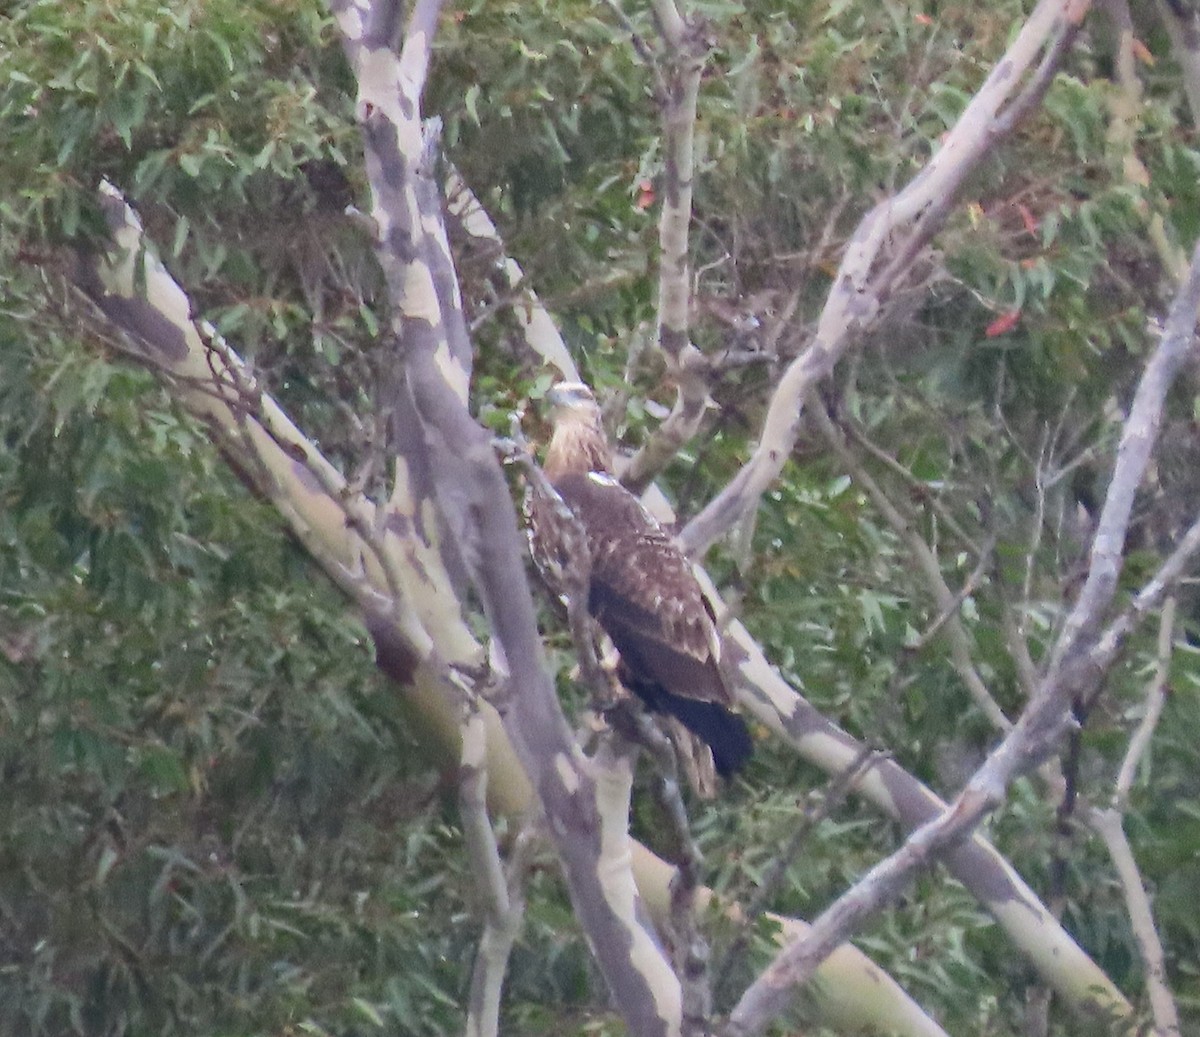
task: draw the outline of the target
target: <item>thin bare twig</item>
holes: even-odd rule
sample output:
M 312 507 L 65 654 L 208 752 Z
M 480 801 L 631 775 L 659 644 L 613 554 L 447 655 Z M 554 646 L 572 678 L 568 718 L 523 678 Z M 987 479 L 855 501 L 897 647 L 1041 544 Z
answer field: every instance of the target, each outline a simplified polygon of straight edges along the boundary
M 1150 744 L 1168 697 L 1168 681 L 1174 634 L 1174 627 L 1177 604 L 1176 597 L 1172 594 L 1165 601 L 1160 619 L 1155 671 L 1146 689 L 1144 713 L 1131 739 L 1119 770 L 1114 789 L 1114 806 L 1124 809 L 1138 768 Z
M 604 5 L 612 12 L 628 35 L 635 52 L 653 74 L 655 82 L 654 95 L 659 104 L 663 104 L 666 96 L 666 88 L 657 56 L 652 48 L 616 0 L 603 0 Z
M 459 778 L 459 805 L 467 851 L 484 905 L 484 923 L 473 966 L 465 1033 L 466 1037 L 498 1037 L 503 981 L 511 951 L 522 925 L 525 906 L 523 892 L 525 869 L 516 863 L 518 855 L 514 849 L 513 864 L 506 873 L 487 809 L 486 728 L 476 702 L 466 712 L 462 729 L 462 753 Z
M 799 857 L 817 825 L 836 811 L 854 790 L 862 776 L 884 754 L 865 743 L 850 763 L 823 788 L 810 793 L 795 830 L 783 851 L 776 854 L 760 882 L 753 898 L 740 916 L 740 926 L 736 936 L 724 953 L 715 974 L 713 989 L 720 992 L 749 947 L 752 926 L 765 913 L 771 900 L 783 886 L 789 868 Z
M 898 460 L 868 437 L 859 423 L 845 416 L 839 416 L 838 426 L 864 450 L 903 480 L 929 504 L 943 524 L 966 548 L 977 555 L 981 553 L 980 545 L 962 526 L 936 494 L 931 492 L 927 483 L 914 474 Z
M 1155 670 L 1146 686 L 1144 714 L 1131 739 L 1117 776 L 1110 806 L 1088 811 L 1088 822 L 1105 844 L 1121 884 L 1132 929 L 1146 973 L 1146 984 L 1153 1016 L 1155 1037 L 1178 1037 L 1180 1026 L 1175 1000 L 1167 981 L 1165 955 L 1148 894 L 1124 829 L 1123 816 L 1139 764 L 1148 748 L 1167 698 L 1169 671 L 1173 645 L 1176 599 L 1172 594 L 1164 603 L 1160 619 Z
M 809 408 L 815 424 L 850 475 L 863 489 L 891 528 L 909 548 L 944 619 L 954 666 L 976 705 L 998 730 L 1009 731 L 1012 725 L 992 696 L 973 662 L 970 638 L 958 615 L 958 606 L 965 597 L 957 601 L 946 582 L 936 555 L 917 530 L 910 516 L 903 513 L 853 454 L 822 401 L 813 401 Z
M 676 848 L 676 872 L 670 883 L 669 941 L 674 965 L 683 991 L 684 1010 L 682 1024 L 682 1037 L 703 1037 L 709 1033 L 712 1004 L 712 990 L 709 980 L 709 946 L 698 925 L 696 911 L 698 894 L 701 889 L 703 858 L 692 834 L 682 794 L 676 749 L 647 714 L 637 708 L 635 721 L 638 740 L 649 748 L 656 765 L 655 798 L 668 824 L 672 841 Z

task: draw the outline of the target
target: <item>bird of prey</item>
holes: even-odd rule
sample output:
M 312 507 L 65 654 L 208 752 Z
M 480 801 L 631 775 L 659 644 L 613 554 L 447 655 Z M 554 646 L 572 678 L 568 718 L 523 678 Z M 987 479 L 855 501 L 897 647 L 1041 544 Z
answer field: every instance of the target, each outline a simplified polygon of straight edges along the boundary
M 537 567 L 555 594 L 565 595 L 564 574 L 570 553 L 582 538 L 589 556 L 582 571 L 589 572 L 587 608 L 619 652 L 621 681 L 652 710 L 673 716 L 711 748 L 716 772 L 726 778 L 745 765 L 753 745 L 745 722 L 731 708 L 734 698 L 720 665 L 720 640 L 713 612 L 681 550 L 639 501 L 613 477 L 611 452 L 603 429 L 600 410 L 590 390 L 582 383 L 561 383 L 546 393 L 554 429 L 543 467 L 546 478 L 574 517 L 576 528 L 572 531 L 556 503 L 535 493 L 529 502 L 530 542 Z

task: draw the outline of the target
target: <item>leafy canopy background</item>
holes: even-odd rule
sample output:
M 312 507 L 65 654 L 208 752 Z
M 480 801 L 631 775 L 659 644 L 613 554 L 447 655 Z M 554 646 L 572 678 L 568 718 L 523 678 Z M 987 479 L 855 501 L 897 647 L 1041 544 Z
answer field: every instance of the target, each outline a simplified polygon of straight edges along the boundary
M 444 761 L 425 759 L 402 693 L 374 673 L 368 637 L 328 584 L 146 373 L 123 363 L 105 329 L 85 316 L 54 270 L 62 243 L 100 235 L 94 187 L 105 176 L 125 190 L 195 305 L 250 357 L 303 428 L 349 467 L 369 434 L 384 299 L 367 241 L 342 210 L 365 193 L 349 77 L 324 6 L 311 2 L 17 2 L 0 12 L 0 437 L 0 1031 L 16 1033 L 437 1033 L 456 1029 L 477 928 Z M 1110 137 L 1107 41 L 1099 29 L 1074 53 L 1041 112 L 975 182 L 928 262 L 927 281 L 902 293 L 884 325 L 831 390 L 840 407 L 970 528 L 997 533 L 999 577 L 964 606 L 990 688 L 1009 711 L 1021 704 L 999 623 L 999 602 L 1025 565 L 1035 463 L 1047 422 L 1072 446 L 1106 446 L 1165 282 L 1143 227 L 1149 209 L 1183 242 L 1196 235 L 1198 157 L 1168 61 L 1147 68 L 1138 148 L 1151 182 L 1127 182 Z M 798 285 L 800 308 L 780 347 L 795 351 L 820 305 L 844 235 L 879 195 L 912 177 L 977 87 L 1022 5 L 797 3 L 697 4 L 718 40 L 701 93 L 694 257 L 698 275 L 696 342 L 712 350 L 729 344 L 728 306 L 771 317 Z M 653 360 L 627 367 L 629 348 L 653 316 L 659 128 L 646 77 L 625 37 L 588 2 L 458 5 L 444 16 L 427 107 L 444 118 L 446 152 L 486 203 L 599 390 L 626 393 L 619 434 L 635 446 L 648 428 L 646 400 L 670 401 Z M 712 556 L 771 658 L 841 725 L 889 747 L 906 768 L 946 792 L 991 740 L 942 650 L 904 651 L 934 615 L 903 546 L 812 436 L 763 503 L 749 556 Z M 1027 975 L 975 903 L 941 873 L 927 878 L 860 942 L 952 1031 L 1016 1033 Z M 1177 654 L 1168 714 L 1128 824 L 1173 958 L 1171 980 L 1191 1025 L 1200 1025 L 1196 666 L 1191 648 Z M 1022 784 L 990 834 L 1037 889 L 1058 891 L 1069 928 L 1125 990 L 1139 990 L 1137 960 L 1106 857 L 1084 837 L 1055 830 L 1052 805 Z M 551 865 L 536 874 L 526 930 L 513 961 L 506 1022 L 514 1033 L 606 1032 L 614 1027 Z M 786 841 L 817 772 L 764 739 L 746 779 L 694 818 L 716 888 L 746 895 Z M 692 514 L 747 456 L 772 372 L 755 364 L 729 371 L 717 389 L 720 416 L 665 477 L 683 515 Z M 811 915 L 897 842 L 898 832 L 853 802 L 816 828 L 772 908 Z M 531 394 L 539 374 L 521 365 L 479 259 L 463 259 L 464 289 L 478 319 L 475 405 L 498 422 Z M 1111 774 L 1143 679 L 1149 645 L 1132 653 L 1077 746 L 1089 781 Z M 1067 531 L 1040 544 L 1032 604 L 1063 580 L 1080 548 Z M 1106 473 L 1101 455 L 1059 488 L 1062 513 L 1092 500 Z M 917 680 L 898 702 L 886 694 L 900 669 Z M 654 844 L 656 819 L 642 806 L 635 833 Z M 984 333 L 997 315 L 1021 313 L 1003 336 Z M 1047 640 L 1057 615 L 1049 603 L 1034 626 Z M 1140 542 L 1145 572 L 1159 544 L 1147 529 Z

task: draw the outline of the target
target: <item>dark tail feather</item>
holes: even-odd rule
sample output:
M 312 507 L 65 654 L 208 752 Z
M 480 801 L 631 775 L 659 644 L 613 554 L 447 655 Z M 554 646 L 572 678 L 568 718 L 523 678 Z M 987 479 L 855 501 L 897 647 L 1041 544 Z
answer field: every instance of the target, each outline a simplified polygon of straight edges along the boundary
M 717 703 L 688 698 L 670 693 L 660 686 L 638 682 L 631 687 L 650 708 L 674 716 L 688 729 L 708 744 L 712 751 L 716 772 L 727 779 L 744 766 L 752 754 L 753 742 L 745 722 L 741 717 Z

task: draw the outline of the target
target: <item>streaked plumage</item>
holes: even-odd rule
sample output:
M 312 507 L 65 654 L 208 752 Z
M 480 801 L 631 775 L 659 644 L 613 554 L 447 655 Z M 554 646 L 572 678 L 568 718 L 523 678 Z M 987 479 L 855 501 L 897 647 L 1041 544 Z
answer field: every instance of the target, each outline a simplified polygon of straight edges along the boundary
M 610 454 L 597 405 L 586 386 L 569 382 L 553 389 L 546 397 L 553 407 L 554 433 L 543 465 L 546 476 L 583 531 L 590 560 L 589 611 L 611 639 L 621 657 L 620 679 L 652 709 L 673 715 L 711 747 L 717 772 L 727 776 L 743 766 L 753 747 L 744 721 L 730 710 L 734 699 L 720 667 L 720 641 L 713 613 L 680 549 L 637 499 L 612 476 Z M 564 594 L 563 573 L 571 537 L 552 502 L 535 495 L 530 503 L 531 544 L 539 569 L 557 594 Z

